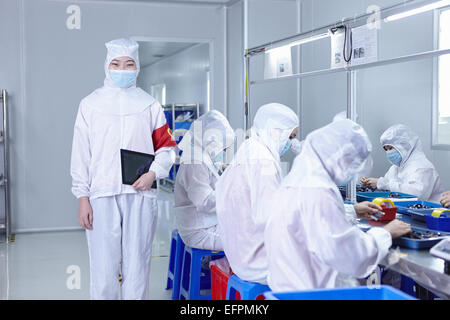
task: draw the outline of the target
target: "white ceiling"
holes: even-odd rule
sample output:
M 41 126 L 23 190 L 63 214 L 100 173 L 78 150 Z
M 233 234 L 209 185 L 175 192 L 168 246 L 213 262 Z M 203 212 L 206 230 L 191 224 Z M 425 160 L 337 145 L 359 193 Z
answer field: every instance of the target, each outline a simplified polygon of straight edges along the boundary
M 146 41 L 139 41 L 139 57 L 141 68 L 148 66 L 168 57 L 176 54 L 196 44 L 196 43 L 169 42 Z
M 232 4 L 243 0 L 135 0 L 133 1 L 148 2 L 159 2 L 186 3 L 200 3 L 219 4 Z M 103 0 L 106 1 L 121 1 L 119 0 Z M 295 0 L 290 0 L 293 1 L 297 1 Z
M 225 4 L 229 2 L 235 2 L 232 0 L 166 0 L 163 2 L 192 2 L 203 3 L 205 2 L 210 3 L 214 3 Z M 139 1 L 154 2 L 161 2 L 161 0 L 141 0 Z
M 142 2 L 153 2 L 180 3 L 201 4 L 218 4 L 223 5 L 232 4 L 242 0 L 135 0 L 133 1 Z M 124 1 L 122 0 L 96 0 L 99 1 L 112 1 L 110 2 L 119 1 Z
M 230 6 L 238 2 L 243 1 L 241 0 L 133 0 L 131 1 L 140 2 L 145 2 L 149 3 L 153 2 L 158 3 L 170 3 L 177 4 L 175 3 L 182 4 L 192 4 L 219 5 L 223 5 Z M 95 0 L 98 1 L 103 1 L 110 2 L 121 1 L 123 2 L 125 0 Z M 297 1 L 295 0 L 276 0 L 279 1 Z M 88 0 L 78 0 L 81 1 L 90 1 Z

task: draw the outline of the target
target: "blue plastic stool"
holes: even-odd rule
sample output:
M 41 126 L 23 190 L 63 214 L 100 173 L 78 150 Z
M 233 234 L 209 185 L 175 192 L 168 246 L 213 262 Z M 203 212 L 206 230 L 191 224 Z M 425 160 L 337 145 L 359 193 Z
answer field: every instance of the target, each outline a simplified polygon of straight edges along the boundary
M 184 250 L 184 243 L 179 234 L 177 229 L 172 232 L 171 242 L 170 255 L 168 272 L 166 290 L 172 289 L 172 300 L 178 300 L 179 298 L 181 275 L 182 261 Z
M 270 289 L 267 285 L 263 285 L 258 283 L 249 282 L 241 280 L 238 276 L 233 275 L 229 278 L 228 282 L 226 300 L 236 300 L 236 294 L 238 291 L 241 297 L 241 300 L 255 300 L 261 295 L 266 292 L 270 291 Z
M 224 252 L 216 252 L 214 251 L 197 249 L 185 246 L 182 265 L 181 279 L 179 299 L 182 300 L 211 300 L 211 294 L 201 294 L 200 291 L 203 290 L 211 289 L 211 278 L 210 271 L 202 269 L 202 262 L 203 258 L 209 256 L 219 258 L 224 257 Z
M 179 234 L 177 234 L 176 251 L 174 275 L 174 284 L 172 294 L 172 300 L 179 300 L 180 298 L 180 286 L 182 275 L 182 266 L 184 253 L 185 245 Z
M 166 290 L 173 288 L 175 271 L 176 250 L 177 238 L 178 234 L 178 230 L 173 230 L 171 236 L 171 243 L 170 252 L 169 265 L 167 279 Z

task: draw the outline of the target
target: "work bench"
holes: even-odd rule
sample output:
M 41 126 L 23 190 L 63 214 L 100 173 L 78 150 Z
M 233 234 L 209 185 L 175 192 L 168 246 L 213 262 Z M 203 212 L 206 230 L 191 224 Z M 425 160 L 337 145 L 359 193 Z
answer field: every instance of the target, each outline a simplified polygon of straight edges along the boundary
M 445 261 L 430 254 L 430 249 L 424 249 L 420 250 L 405 248 L 393 245 L 388 255 L 381 261 L 380 265 L 385 268 L 389 269 L 414 280 L 419 286 L 415 287 L 419 298 L 426 297 L 428 290 L 443 299 L 450 299 L 450 275 L 448 274 L 449 268 Z M 401 220 L 411 225 L 411 227 L 426 228 L 426 224 L 416 220 L 412 220 L 410 216 L 402 214 L 397 214 L 397 219 Z M 367 220 L 358 220 L 361 225 L 365 224 Z M 398 262 L 392 264 L 393 260 Z

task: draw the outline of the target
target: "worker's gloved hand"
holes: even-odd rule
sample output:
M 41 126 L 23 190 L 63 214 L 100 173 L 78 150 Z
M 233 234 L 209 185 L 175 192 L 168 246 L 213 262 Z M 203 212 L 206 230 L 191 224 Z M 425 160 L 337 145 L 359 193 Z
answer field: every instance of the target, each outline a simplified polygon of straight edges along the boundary
M 79 201 L 79 213 L 78 211 L 79 218 L 79 222 L 80 224 L 84 229 L 91 230 L 93 229 L 92 224 L 93 226 L 93 211 L 89 201 L 89 197 L 81 197 Z
M 399 220 L 395 220 L 384 226 L 384 229 L 388 231 L 391 235 L 392 239 L 398 238 L 404 235 L 408 234 L 412 232 L 410 225 L 406 223 Z
M 360 182 L 361 182 L 361 185 L 365 187 L 372 187 L 370 188 L 375 189 L 377 188 L 378 180 L 377 178 L 371 178 L 363 177 Z
M 362 219 L 370 219 L 372 215 L 376 214 L 377 213 L 382 210 L 381 206 L 378 205 L 374 203 L 366 201 L 366 202 L 359 203 L 354 205 L 354 207 L 356 214 L 357 218 Z
M 365 177 L 365 176 L 361 178 L 360 183 L 363 187 L 366 187 L 366 182 L 367 184 L 368 177 Z
M 449 208 L 450 208 L 450 191 L 443 193 L 443 199 L 442 197 L 441 203 L 444 207 Z
M 152 185 L 156 178 L 156 176 L 154 172 L 153 171 L 149 171 L 141 176 L 138 180 L 135 181 L 133 185 L 132 185 L 134 189 L 141 191 L 143 191 L 150 190 Z

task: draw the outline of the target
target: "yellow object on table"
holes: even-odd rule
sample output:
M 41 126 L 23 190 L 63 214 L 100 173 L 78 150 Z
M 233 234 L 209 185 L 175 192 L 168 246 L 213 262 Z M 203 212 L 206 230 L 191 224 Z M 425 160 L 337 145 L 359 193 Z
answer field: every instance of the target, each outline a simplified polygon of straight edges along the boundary
M 450 210 L 448 209 L 442 208 L 438 208 L 440 209 L 435 209 L 432 214 L 432 216 L 436 218 L 440 218 L 443 215 L 445 215 L 444 212 L 450 212 Z
M 387 208 L 394 208 L 395 206 L 393 202 L 391 200 L 382 198 L 375 198 L 372 202 L 380 206 L 384 205 Z

